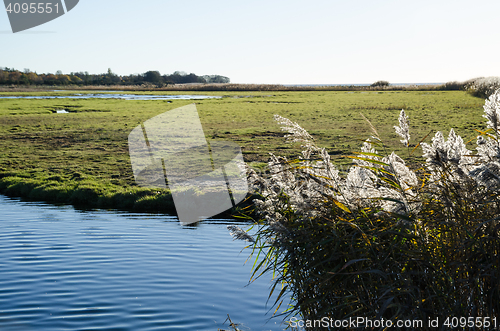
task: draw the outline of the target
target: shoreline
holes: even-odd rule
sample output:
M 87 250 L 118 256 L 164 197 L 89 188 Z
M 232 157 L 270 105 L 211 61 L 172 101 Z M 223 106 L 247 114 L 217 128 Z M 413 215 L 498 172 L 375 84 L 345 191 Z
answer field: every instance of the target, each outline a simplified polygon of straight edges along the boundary
M 19 198 L 28 201 L 33 201 L 42 202 L 55 205 L 70 205 L 78 209 L 86 209 L 90 210 L 94 209 L 113 210 L 142 213 L 158 213 L 170 216 L 177 216 L 175 207 L 170 190 L 166 190 L 138 188 L 130 189 L 112 194 L 85 186 L 80 187 L 74 183 L 65 183 L 66 185 L 71 184 L 75 185 L 73 190 L 59 189 L 41 181 L 36 181 L 21 177 L 9 176 L 5 173 L 0 173 L 0 194 L 13 198 Z M 242 211 L 246 209 L 252 205 L 252 196 L 248 194 L 247 198 L 236 206 L 224 212 L 209 218 L 226 218 L 230 219 L 239 218 L 240 222 L 243 216 Z

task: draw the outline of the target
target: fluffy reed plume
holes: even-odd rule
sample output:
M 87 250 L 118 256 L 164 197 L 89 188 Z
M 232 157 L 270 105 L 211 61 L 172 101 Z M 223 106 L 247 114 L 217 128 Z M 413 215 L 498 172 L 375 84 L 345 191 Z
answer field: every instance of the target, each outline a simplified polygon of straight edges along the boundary
M 252 236 L 251 236 L 245 231 L 239 227 L 234 225 L 228 225 L 227 227 L 230 232 L 230 235 L 236 240 L 243 240 L 251 242 L 254 242 L 254 240 Z
M 303 319 L 320 319 L 324 317 L 340 320 L 350 316 L 361 316 L 374 319 L 406 320 L 444 318 L 448 316 L 497 316 L 500 312 L 499 291 L 500 285 L 500 229 L 498 220 L 500 212 L 500 145 L 498 138 L 500 111 L 500 92 L 496 91 L 486 102 L 484 109 L 488 127 L 494 131 L 494 136 L 485 131 L 477 139 L 476 154 L 469 150 L 461 137 L 452 128 L 447 139 L 438 131 L 429 143 L 422 143 L 424 162 L 410 166 L 394 152 L 384 156 L 376 151 L 369 140 L 364 142 L 360 152 L 353 156 L 353 164 L 345 176 L 341 176 L 326 150 L 315 145 L 313 138 L 300 125 L 278 115 L 274 117 L 287 134 L 288 141 L 302 143 L 305 149 L 296 161 L 271 154 L 266 175 L 250 172 L 251 183 L 261 198 L 255 200 L 258 228 L 251 250 L 266 258 L 255 265 L 254 276 L 271 271 L 275 277 L 273 290 L 279 286 L 282 290 L 276 302 L 278 310 L 286 292 L 291 296 L 291 307 L 287 314 L 300 314 Z M 409 147 L 409 118 L 401 111 L 396 133 L 402 137 L 402 143 Z M 245 231 L 238 228 L 229 228 L 235 237 L 249 240 Z M 377 145 L 384 143 L 376 135 Z
M 409 129 L 409 120 L 405 113 L 404 109 L 402 109 L 399 116 L 399 128 L 398 126 L 394 126 L 396 133 L 402 137 L 401 143 L 403 143 L 407 148 L 409 145 L 410 138 Z
M 500 116 L 500 94 L 497 90 L 497 92 L 489 97 L 485 102 L 484 109 L 485 115 L 483 115 L 488 121 L 487 123 L 488 127 L 494 130 L 495 134 L 499 134 Z
M 291 142 L 299 142 L 304 143 L 304 146 L 308 146 L 311 145 L 313 138 L 306 130 L 296 123 L 290 120 L 279 115 L 274 115 L 275 120 L 281 127 L 282 131 L 290 133 L 284 137 Z

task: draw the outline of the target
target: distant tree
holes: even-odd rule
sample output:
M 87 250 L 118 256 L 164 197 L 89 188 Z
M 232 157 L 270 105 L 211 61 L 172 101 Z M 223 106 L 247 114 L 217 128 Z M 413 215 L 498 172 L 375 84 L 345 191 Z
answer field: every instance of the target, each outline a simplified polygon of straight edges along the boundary
M 183 76 L 185 76 L 185 75 L 181 75 L 179 71 L 177 71 L 172 74 L 167 76 L 168 81 L 169 81 L 175 84 L 181 84 L 183 79 Z
M 155 84 L 159 84 L 163 82 L 163 79 L 159 71 L 146 71 L 148 72 L 144 73 L 144 81 Z
M 35 73 L 30 73 L 30 78 L 31 82 L 37 85 L 40 85 L 44 83 L 43 78 L 42 76 L 38 75 Z
M 133 74 L 124 78 L 124 80 L 127 84 L 132 85 L 140 85 L 144 83 L 144 75 L 140 74 Z
M 132 75 L 128 76 L 123 76 L 121 77 L 122 81 L 121 80 L 122 84 L 127 85 L 132 85 L 131 79 L 130 81 Z
M 188 75 L 184 76 L 184 83 L 196 83 L 200 82 L 199 79 L 199 78 L 196 74 L 192 73 L 191 73 Z
M 56 85 L 57 83 L 57 78 L 56 76 L 52 74 L 49 74 L 45 76 L 44 80 L 44 84 L 49 85 Z
M 106 74 L 90 74 L 87 72 L 72 72 L 68 75 L 64 74 L 59 70 L 54 74 L 50 73 L 38 74 L 26 68 L 22 71 L 6 67 L 4 68 L 0 67 L 0 84 L 34 84 L 38 85 L 42 84 L 49 85 L 86 84 L 87 85 L 141 85 L 145 83 L 149 83 L 161 87 L 170 84 L 205 83 L 229 83 L 229 78 L 217 75 L 203 76 L 199 76 L 193 73 L 188 74 L 182 71 L 176 71 L 170 75 L 161 75 L 159 71 L 152 70 L 142 74 L 134 74 L 127 76 L 120 76 L 116 74 L 109 68 Z
M 11 84 L 19 84 L 19 81 L 21 77 L 21 73 L 17 71 L 11 71 L 9 74 L 9 80 Z
M 83 80 L 77 76 L 73 74 L 72 73 L 69 77 L 72 84 L 83 84 Z
M 162 78 L 165 85 L 174 84 L 175 84 L 173 80 L 171 80 L 169 75 L 163 75 Z
M 84 84 L 88 85 L 92 85 L 94 81 L 94 75 L 90 75 L 87 70 L 82 77 L 80 77 L 84 82 Z
M 108 68 L 108 70 L 106 74 L 102 75 L 101 82 L 101 84 L 108 85 L 115 85 L 120 83 L 121 81 L 121 77 L 112 72 L 111 68 Z
M 29 85 L 30 83 L 30 81 L 28 75 L 26 73 L 22 73 L 20 77 L 19 82 L 20 84 Z
M 57 83 L 61 85 L 66 85 L 70 84 L 71 80 L 69 76 L 67 75 L 58 75 L 57 78 Z
M 385 87 L 389 86 L 389 82 L 387 81 L 381 80 L 376 82 L 372 84 L 371 83 L 371 87 Z
M 9 75 L 7 71 L 0 69 L 0 84 L 6 84 L 8 80 Z
M 206 83 L 230 83 L 230 79 L 228 77 L 217 75 L 207 75 L 203 77 Z
M 30 72 L 26 73 L 27 76 L 30 84 L 39 84 L 41 83 L 41 79 L 40 78 L 36 73 L 32 72 Z

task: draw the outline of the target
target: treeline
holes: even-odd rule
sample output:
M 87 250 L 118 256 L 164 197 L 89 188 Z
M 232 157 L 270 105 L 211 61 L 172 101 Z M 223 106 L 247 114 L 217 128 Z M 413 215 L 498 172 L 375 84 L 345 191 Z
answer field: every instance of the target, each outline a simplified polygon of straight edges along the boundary
M 107 73 L 101 74 L 91 74 L 87 72 L 73 72 L 69 74 L 63 74 L 60 70 L 54 74 L 50 73 L 46 74 L 38 74 L 28 69 L 21 71 L 14 69 L 5 67 L 5 68 L 0 67 L 0 85 L 84 85 L 88 86 L 97 85 L 152 85 L 159 87 L 176 84 L 201 83 L 231 83 L 228 77 L 217 75 L 209 75 L 199 76 L 193 73 L 188 74 L 184 72 L 177 71 L 169 75 L 161 75 L 159 71 L 148 71 L 142 74 L 136 74 L 121 76 L 114 73 L 109 68 Z

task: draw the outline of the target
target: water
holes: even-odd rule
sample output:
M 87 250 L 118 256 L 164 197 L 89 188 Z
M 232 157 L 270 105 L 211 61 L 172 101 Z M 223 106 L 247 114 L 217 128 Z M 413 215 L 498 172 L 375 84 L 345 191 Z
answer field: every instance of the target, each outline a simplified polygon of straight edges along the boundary
M 196 100 L 203 99 L 222 98 L 219 96 L 190 95 L 154 95 L 132 94 L 107 93 L 95 94 L 83 94 L 79 93 L 77 94 L 68 95 L 62 96 L 0 96 L 0 99 L 111 99 L 134 100 Z
M 205 330 L 230 329 L 227 322 L 223 325 L 228 313 L 234 323 L 242 323 L 242 330 L 282 330 L 281 319 L 271 319 L 270 305 L 266 306 L 271 278 L 262 278 L 247 286 L 252 263 L 244 264 L 249 250 L 241 251 L 247 243 L 232 240 L 226 228 L 227 220 L 203 222 L 195 226 L 183 226 L 174 218 L 161 215 L 123 213 L 107 211 L 80 211 L 68 206 L 57 206 L 21 201 L 0 196 L 0 331 L 59 330 Z

